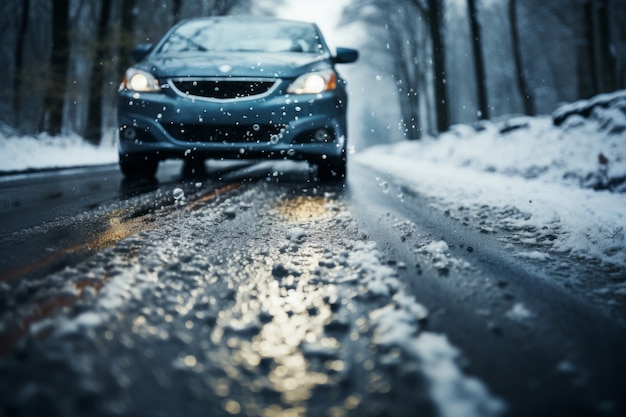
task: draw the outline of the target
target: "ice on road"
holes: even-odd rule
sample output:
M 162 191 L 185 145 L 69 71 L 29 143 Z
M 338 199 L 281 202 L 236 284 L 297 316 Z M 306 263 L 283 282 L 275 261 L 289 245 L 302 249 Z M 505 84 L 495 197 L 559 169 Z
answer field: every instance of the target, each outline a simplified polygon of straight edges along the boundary
M 131 236 L 79 265 L 69 267 L 28 289 L 40 297 L 65 295 L 74 301 L 48 318 L 33 323 L 28 334 L 18 345 L 16 359 L 2 361 L 6 377 L 0 383 L 1 403 L 12 403 L 24 415 L 37 415 L 45 405 L 48 415 L 133 415 L 137 413 L 199 415 L 199 409 L 225 415 L 403 415 L 419 411 L 421 415 L 460 416 L 499 416 L 507 407 L 481 381 L 464 373 L 459 364 L 461 353 L 442 335 L 423 330 L 422 324 L 429 312 L 411 296 L 397 277 L 397 267 L 382 263 L 376 244 L 365 236 L 335 192 L 287 194 L 264 184 L 240 189 L 217 203 L 177 205 L 163 217 L 161 227 Z M 435 242 L 423 251 L 441 252 L 445 243 Z M 176 188 L 170 197 L 180 203 L 184 191 Z M 20 313 L 5 310 L 3 324 Z M 49 283 L 64 283 L 59 288 Z

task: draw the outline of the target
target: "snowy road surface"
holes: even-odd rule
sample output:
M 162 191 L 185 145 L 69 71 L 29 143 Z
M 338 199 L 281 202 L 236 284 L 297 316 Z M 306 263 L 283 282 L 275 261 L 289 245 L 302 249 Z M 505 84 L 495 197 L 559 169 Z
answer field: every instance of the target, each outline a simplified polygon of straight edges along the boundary
M 13 416 L 417 416 L 624 415 L 625 329 L 624 316 L 592 306 L 589 300 L 544 278 L 556 269 L 575 276 L 587 273 L 587 267 L 567 258 L 520 257 L 494 233 L 482 233 L 477 223 L 431 206 L 426 199 L 381 174 L 354 163 L 347 186 L 314 184 L 307 169 L 293 163 L 279 173 L 266 163 L 206 178 L 183 179 L 166 169 L 157 183 L 121 184 L 115 167 L 98 169 L 90 176 L 81 171 L 56 181 L 53 174 L 1 182 L 3 200 L 0 245 L 0 415 Z M 39 182 L 50 198 L 19 196 L 15 190 L 36 190 Z M 93 177 L 106 178 L 104 185 L 93 186 Z M 61 182 L 72 187 L 54 191 Z

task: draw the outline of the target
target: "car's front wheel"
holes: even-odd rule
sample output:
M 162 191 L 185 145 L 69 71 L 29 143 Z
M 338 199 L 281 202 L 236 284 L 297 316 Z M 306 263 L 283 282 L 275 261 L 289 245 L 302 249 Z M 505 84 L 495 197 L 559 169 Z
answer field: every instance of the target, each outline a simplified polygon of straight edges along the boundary
M 149 155 L 141 155 L 119 154 L 119 163 L 120 169 L 123 175 L 128 178 L 153 178 L 157 172 L 159 160 Z

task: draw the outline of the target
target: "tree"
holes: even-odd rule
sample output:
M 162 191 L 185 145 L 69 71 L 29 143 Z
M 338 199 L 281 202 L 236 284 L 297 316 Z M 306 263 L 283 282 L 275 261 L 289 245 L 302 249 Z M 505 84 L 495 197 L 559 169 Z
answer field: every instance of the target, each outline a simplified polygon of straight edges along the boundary
M 442 24 L 442 9 L 440 0 L 429 0 L 428 17 L 431 39 L 432 43 L 434 90 L 436 111 L 437 129 L 440 132 L 446 131 L 450 126 L 447 95 L 446 78 L 445 51 L 445 47 Z
M 420 32 L 424 30 L 424 24 L 420 25 L 416 15 L 418 10 L 415 3 L 411 3 L 399 4 L 394 8 L 381 10 L 388 19 L 390 41 L 389 46 L 393 56 L 395 71 L 395 77 L 402 116 L 402 129 L 406 138 L 411 140 L 421 138 L 424 130 L 424 120 L 421 102 L 425 97 L 427 89 L 425 78 L 426 65 L 424 65 L 422 42 L 423 37 Z
M 356 19 L 371 27 L 370 33 L 376 33 L 374 45 L 366 46 L 370 50 L 377 47 L 376 56 L 382 55 L 381 59 L 372 63 L 383 71 L 390 72 L 395 84 L 401 115 L 400 125 L 402 132 L 407 139 L 419 139 L 428 127 L 433 106 L 427 104 L 431 96 L 431 87 L 428 83 L 429 58 L 427 26 L 424 21 L 426 7 L 422 1 L 414 0 L 398 2 L 391 0 L 369 0 L 364 2 L 354 3 L 345 10 L 343 20 L 352 22 Z M 388 59 L 391 64 L 383 68 Z
M 371 67 L 360 73 L 364 76 L 383 75 L 382 80 L 394 80 L 395 88 L 385 95 L 396 97 L 400 108 L 399 122 L 405 137 L 415 139 L 426 133 L 444 132 L 452 123 L 467 122 L 514 112 L 530 114 L 551 112 L 559 102 L 587 98 L 599 93 L 623 88 L 626 81 L 626 30 L 621 22 L 626 21 L 626 2 L 621 0 L 466 0 L 353 0 L 344 19 L 347 24 L 357 20 L 366 26 L 361 65 Z M 116 89 L 123 73 L 130 65 L 130 50 L 135 43 L 155 42 L 173 22 L 188 17 L 249 12 L 272 15 L 282 0 L 101 0 L 89 2 L 78 0 L 5 0 L 0 3 L 0 59 L 5 65 L 0 66 L 0 119 L 25 134 L 46 131 L 54 135 L 71 128 L 97 144 L 104 130 L 114 128 Z M 390 109 L 385 114 L 384 126 L 396 125 Z M 388 82 L 380 82 L 379 88 L 388 88 Z M 485 64 L 497 61 L 497 68 Z
M 593 89 L 595 94 L 599 93 L 612 91 L 617 88 L 616 77 L 616 67 L 615 58 L 611 50 L 611 22 L 609 16 L 609 7 L 608 0 L 589 0 L 583 5 L 587 19 L 587 42 L 589 45 L 592 75 L 593 79 Z
M 22 84 L 25 77 L 24 70 L 23 54 L 25 46 L 25 39 L 28 32 L 28 27 L 30 12 L 30 0 L 23 0 L 22 5 L 21 19 L 19 21 L 19 25 L 17 32 L 15 50 L 15 65 L 13 81 L 13 100 L 14 126 L 18 127 L 21 125 L 20 116 Z
M 472 45 L 474 64 L 476 75 L 477 92 L 479 116 L 480 119 L 489 119 L 490 115 L 488 103 L 487 82 L 481 38 L 480 22 L 477 13 L 476 0 L 467 0 L 468 10 L 468 14 L 470 22 L 470 26 L 472 37 Z
M 521 44 L 519 34 L 517 7 L 517 0 L 509 0 L 509 10 L 508 8 L 512 43 L 512 48 L 514 59 L 515 70 L 518 87 L 521 95 L 525 115 L 535 115 L 536 112 L 533 99 L 525 73 L 522 57 Z
M 178 22 L 180 19 L 181 10 L 182 6 L 182 0 L 173 0 L 172 3 L 172 14 L 174 18 L 174 22 Z
M 120 74 L 124 74 L 127 69 L 131 64 L 131 50 L 134 44 L 134 29 L 136 0 L 121 0 L 121 14 L 119 35 L 118 44 L 118 65 L 117 72 Z
M 89 80 L 89 96 L 87 116 L 87 127 L 85 133 L 85 139 L 92 144 L 97 145 L 101 142 L 102 132 L 103 90 L 105 86 L 104 80 L 105 60 L 108 54 L 109 48 L 108 42 L 110 26 L 110 21 L 112 0 L 101 0 L 97 28 L 97 35 L 93 51 L 93 60 L 91 76 Z
M 232 11 L 236 7 L 240 6 L 244 2 L 239 1 L 225 0 L 212 0 L 210 8 L 210 15 L 219 16 L 225 15 Z
M 387 54 L 393 62 L 392 69 L 396 82 L 402 115 L 401 124 L 405 137 L 409 139 L 419 139 L 425 130 L 433 134 L 447 130 L 450 125 L 446 62 L 446 48 L 444 32 L 444 3 L 440 0 L 408 0 L 401 2 L 385 0 L 371 0 L 365 3 L 354 3 L 346 19 L 357 19 L 370 26 L 384 25 L 387 42 Z
M 48 132 L 52 135 L 56 135 L 60 134 L 63 128 L 63 112 L 66 87 L 66 77 L 69 59 L 69 0 L 55 0 L 52 4 L 52 52 L 47 72 L 48 76 L 45 87 L 44 98 L 44 109 L 42 118 L 39 124 L 39 130 Z

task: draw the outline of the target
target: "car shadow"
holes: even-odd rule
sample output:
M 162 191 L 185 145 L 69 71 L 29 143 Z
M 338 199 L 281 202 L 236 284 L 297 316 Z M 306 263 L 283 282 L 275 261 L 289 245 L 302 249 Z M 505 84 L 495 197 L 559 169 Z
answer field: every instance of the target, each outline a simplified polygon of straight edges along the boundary
M 145 178 L 123 178 L 120 184 L 120 198 L 125 199 L 155 191 L 162 185 L 192 182 L 209 182 L 226 184 L 231 183 L 240 183 L 265 182 L 271 184 L 296 186 L 307 190 L 314 189 L 341 193 L 347 189 L 347 181 L 340 179 L 336 181 L 319 181 L 317 173 L 317 167 L 304 161 L 276 160 L 261 161 L 255 160 L 216 160 L 194 161 L 168 161 L 162 164 L 157 177 Z

